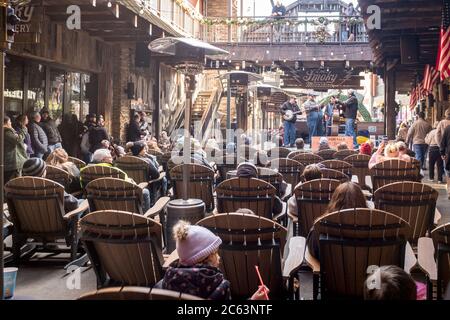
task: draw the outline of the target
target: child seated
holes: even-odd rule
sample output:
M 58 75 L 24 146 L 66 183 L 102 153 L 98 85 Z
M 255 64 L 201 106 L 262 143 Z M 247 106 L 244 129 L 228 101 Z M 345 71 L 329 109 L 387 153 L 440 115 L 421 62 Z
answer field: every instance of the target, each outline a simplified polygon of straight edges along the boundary
M 364 300 L 417 300 L 417 287 L 415 282 L 410 275 L 400 268 L 396 266 L 384 266 L 375 269 L 373 273 L 368 276 L 364 285 Z

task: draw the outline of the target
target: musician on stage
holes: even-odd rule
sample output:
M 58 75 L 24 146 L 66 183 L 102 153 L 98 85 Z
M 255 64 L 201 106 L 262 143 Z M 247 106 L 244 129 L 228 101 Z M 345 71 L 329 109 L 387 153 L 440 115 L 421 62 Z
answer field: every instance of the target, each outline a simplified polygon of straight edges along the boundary
M 333 120 L 333 116 L 336 105 L 336 98 L 335 96 L 331 96 L 330 101 L 325 107 L 324 110 L 324 117 L 326 130 L 326 134 L 327 136 L 331 136 L 332 130 Z
M 320 106 L 315 100 L 315 95 L 309 92 L 308 96 L 308 100 L 303 104 L 303 109 L 304 107 L 307 117 L 307 122 L 309 133 L 309 139 L 310 145 L 312 142 L 312 137 L 314 136 L 318 136 L 319 134 L 319 130 L 320 126 L 319 122 L 320 114 Z
M 290 99 L 284 103 L 281 107 L 281 113 L 283 114 L 284 138 L 284 147 L 295 147 L 296 133 L 296 124 L 297 118 L 296 114 L 300 114 L 300 110 L 296 102 L 296 96 L 290 96 Z
M 357 145 L 355 127 L 356 117 L 357 119 L 358 105 L 358 101 L 355 95 L 354 90 L 350 89 L 348 91 L 348 99 L 343 102 L 336 100 L 336 102 L 344 112 L 345 122 L 346 126 L 345 127 L 345 136 L 353 136 L 353 141 L 355 148 Z

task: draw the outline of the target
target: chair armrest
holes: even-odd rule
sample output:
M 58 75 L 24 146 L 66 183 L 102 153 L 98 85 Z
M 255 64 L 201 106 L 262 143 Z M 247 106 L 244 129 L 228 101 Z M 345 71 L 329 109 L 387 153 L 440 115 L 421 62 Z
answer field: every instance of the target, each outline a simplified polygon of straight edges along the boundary
M 307 246 L 306 245 L 305 260 L 310 267 L 312 268 L 314 274 L 315 273 L 320 273 L 320 262 L 314 257 L 310 254 Z
M 139 183 L 138 186 L 142 189 L 148 188 L 147 187 L 149 183 L 147 182 L 141 182 L 143 183 Z
M 144 215 L 144 217 L 149 218 L 153 218 L 161 212 L 165 207 L 170 200 L 170 198 L 168 197 L 161 197 L 155 204 L 155 205 L 148 210 Z
M 405 251 L 405 255 L 404 268 L 405 272 L 410 273 L 410 270 L 417 264 L 417 260 L 414 253 L 413 249 L 408 241 L 407 243 L 406 241 Z
M 434 258 L 434 254 L 435 250 L 433 242 L 431 238 L 423 237 L 418 239 L 418 264 L 421 269 L 426 273 L 431 280 L 437 280 L 437 265 Z
M 295 223 L 299 222 L 298 221 L 298 216 L 291 214 L 288 210 L 287 215 L 289 218 L 290 219 Z
M 285 191 L 281 198 L 281 200 L 286 202 L 287 201 L 288 201 L 292 194 L 292 186 L 291 184 L 287 184 L 286 190 Z
M 69 220 L 82 213 L 89 209 L 89 205 L 88 200 L 82 200 L 84 201 L 80 204 L 78 208 L 69 212 L 63 216 L 64 219 Z
M 434 220 L 434 224 L 437 225 L 438 225 L 440 220 L 441 220 L 442 216 L 438 208 L 436 208 L 435 211 Z
M 177 250 L 174 250 L 171 254 L 164 257 L 165 259 L 163 266 L 163 269 L 165 269 L 169 267 L 173 262 L 179 259 L 178 255 Z
M 165 176 L 166 178 L 166 174 L 165 172 L 161 172 L 159 178 L 155 179 L 149 181 L 148 184 L 149 186 L 153 184 L 154 183 L 161 181 Z
M 304 255 L 306 243 L 306 238 L 297 236 L 299 237 L 292 237 L 288 244 L 289 251 L 288 252 L 287 257 L 284 257 L 283 277 L 287 278 L 303 264 L 304 259 Z

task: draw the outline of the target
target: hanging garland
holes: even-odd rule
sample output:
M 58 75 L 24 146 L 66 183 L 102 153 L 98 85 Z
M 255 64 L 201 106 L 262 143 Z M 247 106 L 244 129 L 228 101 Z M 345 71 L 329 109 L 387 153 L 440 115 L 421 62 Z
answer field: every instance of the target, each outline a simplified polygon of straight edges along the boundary
M 203 18 L 203 16 L 198 12 L 189 4 L 184 0 L 175 0 L 175 3 L 187 14 L 192 18 L 196 20 L 201 22 Z M 149 0 L 141 0 L 141 9 L 150 8 L 151 8 L 151 1 Z
M 267 18 L 259 20 L 256 20 L 252 18 L 204 18 L 200 20 L 202 24 L 211 26 L 214 25 L 229 25 L 248 26 L 283 25 L 291 25 L 296 26 L 301 25 L 306 23 L 310 23 L 314 25 L 327 25 L 331 23 L 345 23 L 351 26 L 365 22 L 362 18 L 350 18 L 349 20 L 343 19 L 342 20 L 336 19 L 329 19 L 325 17 L 320 17 L 316 19 L 312 18 L 299 19 L 297 18 L 282 18 L 284 19 Z

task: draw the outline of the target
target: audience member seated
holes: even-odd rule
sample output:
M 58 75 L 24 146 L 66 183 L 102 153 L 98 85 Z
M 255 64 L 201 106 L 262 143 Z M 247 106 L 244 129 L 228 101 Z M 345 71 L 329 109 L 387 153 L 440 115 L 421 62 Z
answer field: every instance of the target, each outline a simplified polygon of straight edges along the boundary
M 372 150 L 371 145 L 367 142 L 362 144 L 361 144 L 359 148 L 359 154 L 364 155 L 372 156 Z
M 161 152 L 165 153 L 169 151 L 170 151 L 171 142 L 166 131 L 162 131 L 160 135 L 160 139 L 159 140 L 158 145 L 161 151 Z
M 348 150 L 349 149 L 346 143 L 344 142 L 342 142 L 338 144 L 337 147 L 337 151 L 346 150 Z
M 203 227 L 189 224 L 188 222 L 181 221 L 173 228 L 173 236 L 176 241 L 176 249 L 178 254 L 179 260 L 172 263 L 167 270 L 162 280 L 156 286 L 165 289 L 188 294 L 211 300 L 231 300 L 230 282 L 224 278 L 223 273 L 219 270 L 220 258 L 218 251 L 221 244 L 222 240 L 207 229 Z M 250 299 L 253 300 L 265 300 L 264 291 L 268 292 L 268 288 L 260 287 Z
M 418 296 L 418 287 L 412 277 L 402 269 L 396 266 L 381 266 L 380 268 L 376 268 L 367 278 L 364 285 L 364 300 L 417 300 Z
M 45 178 L 46 174 L 46 170 L 47 164 L 40 158 L 29 158 L 23 165 L 22 174 L 23 176 L 38 177 Z M 64 191 L 64 208 L 65 214 L 78 208 L 79 204 L 84 200 L 79 200 L 73 196 L 69 194 Z
M 80 172 L 78 168 L 73 162 L 69 161 L 69 157 L 66 151 L 62 148 L 57 148 L 50 154 L 46 160 L 46 163 L 64 170 L 71 174 L 74 177 L 79 180 L 80 176 Z
M 319 147 L 318 151 L 330 149 L 329 142 L 328 143 L 328 138 L 326 137 L 321 137 L 319 141 Z
M 390 144 L 385 145 L 385 142 L 382 142 L 379 147 L 377 151 L 373 154 L 369 162 L 369 168 L 375 167 L 374 166 L 378 163 L 380 163 L 386 160 L 395 159 L 397 159 L 406 161 L 410 161 L 410 157 L 407 154 L 399 152 L 399 148 L 397 143 L 389 143 Z M 398 143 L 402 143 L 403 142 L 398 142 Z
M 408 148 L 405 142 L 401 141 L 398 141 L 396 144 L 399 150 L 400 159 L 407 161 L 411 161 L 412 160 L 410 159 L 415 157 L 415 152 Z
M 295 142 L 297 150 L 304 150 L 305 144 L 303 139 L 301 138 L 299 138 L 295 140 Z

